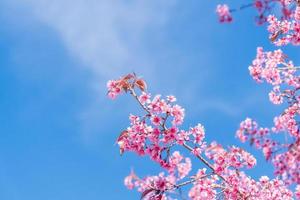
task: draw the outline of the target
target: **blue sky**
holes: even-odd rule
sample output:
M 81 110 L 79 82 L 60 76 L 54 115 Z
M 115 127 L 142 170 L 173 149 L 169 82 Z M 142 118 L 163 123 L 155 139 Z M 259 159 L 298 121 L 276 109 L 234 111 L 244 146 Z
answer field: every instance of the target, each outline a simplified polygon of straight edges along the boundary
M 264 27 L 256 26 L 253 19 L 255 11 L 248 10 L 235 14 L 234 24 L 220 25 L 214 13 L 216 4 L 223 1 L 191 1 L 159 0 L 145 1 L 125 0 L 121 1 L 65 0 L 1 0 L 0 5 L 0 132 L 0 200 L 61 200 L 138 199 L 138 194 L 127 190 L 123 185 L 123 179 L 133 167 L 140 175 L 156 174 L 160 169 L 146 158 L 141 158 L 129 153 L 119 157 L 118 147 L 114 145 L 118 133 L 128 125 L 128 113 L 138 112 L 137 107 L 129 97 L 124 96 L 116 101 L 111 101 L 106 98 L 105 81 L 133 71 L 145 78 L 150 86 L 151 93 L 174 94 L 186 111 L 185 128 L 201 122 L 206 128 L 208 141 L 217 140 L 225 145 L 232 144 L 244 146 L 257 156 L 260 165 L 248 173 L 255 177 L 272 174 L 270 166 L 262 158 L 260 153 L 239 142 L 234 136 L 240 121 L 248 116 L 256 119 L 265 126 L 272 124 L 272 117 L 280 112 L 280 108 L 269 104 L 267 92 L 270 87 L 256 84 L 248 74 L 248 67 L 255 55 L 257 45 L 270 50 L 274 49 L 267 39 L 267 33 Z M 296 63 L 299 51 L 290 47 L 284 49 Z

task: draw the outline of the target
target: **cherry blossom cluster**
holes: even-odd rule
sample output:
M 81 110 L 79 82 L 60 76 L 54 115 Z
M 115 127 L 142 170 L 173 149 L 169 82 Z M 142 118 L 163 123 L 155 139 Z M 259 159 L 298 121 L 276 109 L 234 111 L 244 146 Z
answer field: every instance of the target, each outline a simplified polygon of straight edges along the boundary
M 300 43 L 300 6 L 297 6 L 297 7 L 293 16 L 292 19 L 288 20 L 280 20 L 273 15 L 269 15 L 267 20 L 269 24 L 268 26 L 268 30 L 270 34 L 269 38 L 275 45 L 280 46 L 286 45 L 290 43 L 293 45 L 299 45 Z
M 293 199 L 293 193 L 285 186 L 284 182 L 278 179 L 276 179 L 270 180 L 267 176 L 263 176 L 258 180 L 260 181 L 256 181 L 247 176 L 242 172 L 238 173 L 232 172 L 227 178 L 231 182 L 235 189 L 232 191 L 229 190 L 225 192 L 224 197 L 224 199 L 247 199 L 251 200 L 266 199 L 270 200 L 272 199 L 289 200 Z M 244 198 L 240 198 L 239 195 L 238 191 L 241 193 L 247 194 Z
M 264 81 L 272 85 L 274 87 L 269 94 L 270 101 L 275 104 L 282 104 L 284 99 L 287 99 L 287 102 L 296 106 L 299 99 L 300 98 L 297 92 L 300 88 L 300 78 L 296 71 L 300 68 L 294 65 L 293 62 L 288 60 L 286 55 L 280 50 L 264 52 L 262 47 L 257 47 L 257 53 L 256 57 L 253 61 L 249 68 L 250 73 L 254 80 L 260 83 Z
M 248 140 L 250 144 L 261 150 L 267 160 L 271 160 L 275 168 L 275 175 L 279 175 L 288 185 L 293 183 L 300 184 L 300 175 L 299 171 L 300 167 L 300 134 L 299 130 L 300 98 L 298 91 L 300 88 L 300 78 L 297 72 L 298 67 L 294 66 L 292 62 L 287 60 L 287 56 L 283 54 L 281 50 L 277 50 L 272 52 L 264 52 L 261 47 L 257 49 L 257 55 L 249 69 L 250 73 L 254 80 L 260 83 L 264 81 L 272 85 L 273 88 L 269 94 L 270 101 L 274 104 L 283 104 L 288 105 L 280 115 L 274 117 L 274 126 L 271 128 L 260 128 L 256 122 L 249 118 L 242 122 L 241 121 L 240 127 L 236 134 L 239 139 L 243 142 Z
M 265 52 L 262 47 L 258 47 L 256 57 L 249 68 L 250 73 L 254 80 L 260 83 L 263 82 L 269 83 L 273 88 L 269 93 L 269 99 L 274 104 L 286 105 L 288 107 L 279 115 L 274 117 L 274 126 L 270 128 L 265 128 L 259 127 L 255 121 L 249 118 L 240 123 L 240 127 L 237 131 L 236 136 L 243 142 L 249 141 L 251 145 L 255 146 L 256 148 L 261 149 L 266 159 L 271 161 L 275 168 L 275 175 L 277 175 L 287 184 L 300 184 L 300 135 L 299 131 L 300 97 L 299 93 L 300 85 L 300 78 L 296 71 L 300 68 L 293 64 L 281 50 Z M 300 1 L 296 0 L 256 0 L 252 5 L 259 11 L 258 25 L 268 21 L 268 31 L 270 34 L 269 38 L 276 46 L 280 46 L 289 44 L 296 45 L 300 45 Z M 295 197 L 299 199 L 299 191 L 300 185 L 296 187 Z M 251 3 L 247 6 L 243 6 L 239 8 L 251 7 Z M 281 13 L 275 11 L 279 6 Z M 231 13 L 239 9 L 231 9 Z
M 171 175 L 165 176 L 163 172 L 156 176 L 149 176 L 143 179 L 141 179 L 133 172 L 125 178 L 124 183 L 129 189 L 137 188 L 138 191 L 141 192 L 143 199 L 162 200 L 173 199 L 164 192 L 161 191 L 172 191 L 181 186 L 188 184 L 192 184 L 188 194 L 189 198 L 193 200 L 212 200 L 221 198 L 230 200 L 235 199 L 247 199 L 251 200 L 264 199 L 272 199 L 289 200 L 293 199 L 293 193 L 287 189 L 284 183 L 278 179 L 271 180 L 267 177 L 263 176 L 257 181 L 254 180 L 247 176 L 243 172 L 237 173 L 232 171 L 226 178 L 229 180 L 232 186 L 231 188 L 227 188 L 223 185 L 219 184 L 219 179 L 217 175 L 208 174 L 206 168 L 200 168 L 191 181 L 187 181 L 180 184 L 176 185 L 176 179 Z M 246 194 L 248 195 L 241 196 L 241 195 Z
M 257 10 L 258 14 L 256 17 L 257 24 L 264 24 L 266 21 L 268 24 L 268 31 L 270 34 L 269 38 L 275 45 L 279 46 L 288 45 L 286 44 L 299 45 L 300 43 L 300 0 L 255 0 L 251 3 L 243 5 L 236 9 L 229 9 L 229 5 L 223 4 L 217 5 L 216 11 L 219 17 L 220 22 L 232 22 L 232 13 L 236 11 L 251 7 L 253 7 Z M 279 15 L 277 11 L 276 11 L 279 7 L 281 11 Z
M 276 178 L 272 180 L 264 175 L 257 181 L 248 176 L 243 170 L 253 168 L 256 164 L 256 160 L 252 155 L 241 148 L 234 146 L 225 147 L 215 142 L 209 143 L 205 141 L 205 131 L 203 126 L 199 124 L 186 130 L 180 128 L 184 121 L 185 112 L 183 108 L 177 104 L 174 96 L 151 95 L 147 90 L 147 85 L 145 81 L 134 74 L 129 74 L 116 80 L 112 80 L 107 83 L 108 95 L 112 100 L 122 93 L 128 93 L 134 98 L 144 112 L 142 115 L 129 115 L 130 126 L 121 132 L 117 140 L 121 154 L 128 151 L 133 152 L 140 156 L 146 156 L 159 165 L 163 171 L 157 175 L 140 178 L 133 171 L 124 180 L 124 184 L 130 189 L 136 188 L 141 194 L 142 199 L 156 200 L 182 198 L 181 187 L 189 187 L 187 196 L 193 200 L 228 199 L 232 200 L 245 199 L 254 200 L 258 199 L 275 200 L 281 200 L 300 199 L 300 134 L 299 130 L 300 96 L 298 92 L 300 88 L 300 78 L 297 71 L 300 67 L 295 66 L 281 50 L 265 51 L 259 47 L 255 58 L 249 68 L 250 73 L 254 80 L 260 83 L 265 82 L 271 85 L 272 89 L 269 93 L 269 99 L 274 104 L 279 104 L 287 106 L 281 114 L 274 117 L 274 125 L 270 128 L 262 128 L 253 120 L 249 118 L 241 122 L 236 134 L 239 139 L 243 142 L 249 141 L 254 146 L 262 151 L 266 159 L 274 164 Z M 289 44 L 296 45 L 300 44 L 300 0 L 254 0 L 248 4 L 243 5 L 236 9 L 232 9 L 226 4 L 218 5 L 216 10 L 220 23 L 232 22 L 232 12 L 252 7 L 257 10 L 256 23 L 261 24 L 268 22 L 269 39 L 276 45 L 280 46 Z M 289 191 L 290 184 L 295 184 L 295 192 Z
M 128 128 L 121 132 L 117 140 L 121 154 L 128 151 L 132 151 L 141 156 L 147 156 L 160 165 L 164 171 L 156 176 L 148 176 L 144 178 L 140 178 L 132 171 L 130 175 L 125 178 L 124 183 L 130 189 L 136 188 L 140 192 L 143 199 L 170 199 L 175 195 L 180 195 L 180 188 L 187 185 L 191 185 L 188 194 L 189 198 L 195 200 L 224 198 L 225 199 L 264 199 L 268 198 L 277 199 L 292 199 L 293 193 L 285 187 L 285 183 L 277 179 L 271 180 L 265 177 L 258 181 L 253 180 L 242 171 L 243 169 L 252 168 L 256 165 L 256 160 L 251 154 L 240 148 L 233 146 L 225 148 L 215 142 L 207 143 L 205 140 L 205 132 L 204 127 L 200 124 L 183 131 L 180 127 L 184 119 L 184 109 L 176 103 L 176 98 L 173 96 L 168 96 L 164 98 L 160 95 L 153 96 L 146 89 L 146 82 L 138 77 L 134 74 L 129 74 L 116 80 L 109 81 L 107 85 L 108 89 L 108 96 L 113 99 L 123 92 L 128 93 L 135 99 L 144 112 L 141 116 L 133 115 L 129 115 L 130 125 Z M 192 159 L 186 156 L 177 149 L 180 147 L 191 154 L 188 154 L 201 162 L 206 168 L 200 168 L 196 174 L 192 175 Z M 276 189 L 277 193 L 272 191 Z
M 241 10 L 248 8 L 255 8 L 257 11 L 257 16 L 255 17 L 256 23 L 260 25 L 268 21 L 268 17 L 272 11 L 279 7 L 280 11 L 280 20 L 289 20 L 299 15 L 295 9 L 295 5 L 297 5 L 299 1 L 293 0 L 251 0 L 253 1 L 247 4 L 244 4 L 237 8 L 230 9 L 228 5 L 224 4 L 220 5 L 222 4 L 217 5 L 217 7 L 216 11 L 219 17 L 219 21 L 223 23 L 224 22 L 231 22 L 232 20 L 232 13 Z
M 271 160 L 275 168 L 275 175 L 277 175 L 287 184 L 294 184 L 292 183 L 300 184 L 300 176 L 299 172 L 300 164 L 300 143 L 299 136 L 293 136 L 289 135 L 289 141 L 280 142 L 272 138 L 272 133 L 276 134 L 280 131 L 284 131 L 285 135 L 290 133 L 288 129 L 293 128 L 289 126 L 295 126 L 293 119 L 286 121 L 286 118 L 281 120 L 275 117 L 274 121 L 275 125 L 272 129 L 259 127 L 257 123 L 248 117 L 245 121 L 241 122 L 240 127 L 237 132 L 237 137 L 243 142 L 249 140 L 251 145 L 255 146 L 256 148 L 261 149 L 266 159 L 267 160 Z

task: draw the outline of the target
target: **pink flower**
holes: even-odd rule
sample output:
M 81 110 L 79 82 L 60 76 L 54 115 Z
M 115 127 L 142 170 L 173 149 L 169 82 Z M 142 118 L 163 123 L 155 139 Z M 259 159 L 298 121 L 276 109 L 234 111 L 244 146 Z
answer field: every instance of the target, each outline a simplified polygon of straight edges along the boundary
M 176 134 L 176 140 L 178 144 L 183 145 L 183 144 L 185 141 L 189 141 L 190 137 L 190 132 L 185 131 L 181 130 L 180 132 Z
M 153 125 L 158 126 L 159 126 L 161 122 L 161 118 L 155 115 L 151 117 L 151 121 Z
M 260 11 L 262 10 L 264 6 L 262 0 L 255 0 L 254 6 Z
M 107 82 L 108 94 L 109 98 L 114 99 L 121 93 L 121 89 L 117 81 L 111 80 Z
M 269 177 L 265 176 L 262 176 L 259 180 L 260 182 L 264 184 L 268 182 L 270 180 Z
M 142 93 L 139 98 L 139 101 L 143 104 L 150 103 L 150 99 L 151 95 L 145 92 L 142 92 Z
M 196 127 L 192 128 L 191 129 L 191 133 L 193 134 L 194 138 L 194 142 L 198 144 L 201 144 L 203 141 L 205 136 L 204 127 L 200 124 L 199 123 Z
M 182 161 L 183 157 L 179 152 L 180 151 L 177 151 L 173 152 L 173 153 L 169 160 L 170 165 L 176 166 L 177 165 Z
M 219 21 L 222 23 L 227 22 L 231 22 L 232 20 L 232 18 L 228 5 L 224 4 L 222 5 L 218 4 L 220 5 L 217 5 L 216 11 L 219 17 Z
M 170 96 L 167 96 L 167 101 L 172 102 L 170 103 L 176 102 L 176 97 L 172 95 L 168 95 Z
M 300 8 L 298 5 L 295 10 L 294 16 L 295 20 L 296 20 L 300 21 Z
M 295 191 L 296 189 L 295 194 L 297 199 L 300 199 L 300 185 L 297 185 Z
M 275 86 L 271 92 L 269 94 L 269 98 L 272 103 L 277 104 L 282 104 L 283 102 L 283 98 L 280 92 L 279 87 L 280 86 Z
M 134 181 L 135 181 L 137 177 L 132 170 L 129 176 L 128 174 L 127 178 L 126 176 L 124 180 L 124 185 L 129 189 L 133 189 L 135 185 L 134 186 Z
M 184 117 L 184 110 L 181 106 L 177 105 L 174 105 L 171 109 L 171 116 L 175 117 L 174 118 L 172 122 L 173 125 L 178 125 L 182 124 Z
M 198 179 L 200 180 L 196 182 L 189 192 L 189 197 L 193 200 L 209 200 L 216 199 L 217 190 L 213 188 L 214 181 L 211 179 L 207 179 L 207 178 L 205 179 Z
M 198 147 L 197 147 L 193 149 L 191 153 L 195 155 L 195 156 L 199 156 L 202 152 L 202 149 Z
M 184 163 L 179 163 L 177 166 L 178 173 L 179 175 L 179 179 L 182 179 L 188 175 L 192 168 L 192 164 L 190 158 L 186 158 Z

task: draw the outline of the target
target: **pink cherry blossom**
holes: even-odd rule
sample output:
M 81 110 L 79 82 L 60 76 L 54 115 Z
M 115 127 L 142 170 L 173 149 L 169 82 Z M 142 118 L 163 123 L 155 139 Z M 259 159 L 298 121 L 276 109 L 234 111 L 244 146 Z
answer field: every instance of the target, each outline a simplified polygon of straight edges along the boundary
M 232 20 L 232 18 L 228 5 L 224 4 L 222 5 L 218 5 L 216 9 L 216 11 L 219 17 L 219 21 L 222 22 L 231 22 Z
M 297 199 L 300 199 L 300 185 L 297 185 L 295 193 Z
M 145 104 L 148 103 L 146 104 L 150 103 L 150 99 L 151 95 L 145 92 L 141 92 L 143 93 L 139 96 L 139 101 L 143 104 Z
M 295 10 L 295 12 L 294 16 L 295 20 L 299 21 L 300 19 L 300 6 L 297 6 Z
M 121 92 L 121 90 L 120 86 L 119 86 L 117 81 L 111 80 L 109 81 L 108 81 L 107 85 L 108 91 L 108 95 L 111 99 L 115 99 Z
M 235 146 L 223 146 L 219 143 L 206 141 L 204 128 L 201 124 L 185 129 L 184 122 L 185 112 L 184 108 L 177 104 L 176 96 L 150 95 L 146 82 L 134 74 L 129 74 L 118 79 L 109 81 L 107 85 L 109 98 L 114 99 L 122 93 L 127 93 L 133 97 L 143 112 L 137 115 L 131 114 L 129 118 L 129 126 L 122 131 L 116 141 L 120 149 L 120 153 L 133 152 L 139 156 L 147 156 L 161 168 L 162 172 L 157 175 L 150 175 L 140 179 L 133 171 L 124 180 L 125 186 L 129 189 L 136 188 L 141 194 L 142 199 L 156 200 L 171 199 L 180 193 L 182 187 L 189 186 L 186 190 L 190 199 L 197 200 L 209 200 L 221 198 L 231 200 L 246 199 L 250 200 L 263 199 L 281 200 L 300 199 L 300 130 L 299 126 L 300 102 L 300 82 L 299 69 L 281 49 L 265 51 L 262 47 L 258 47 L 256 56 L 249 67 L 250 74 L 256 82 L 269 84 L 272 88 L 269 92 L 269 101 L 283 110 L 274 117 L 272 127 L 262 127 L 254 120 L 247 118 L 241 122 L 236 133 L 237 138 L 243 142 L 247 142 L 261 151 L 264 156 L 274 167 L 274 179 L 264 176 L 256 180 L 247 175 L 247 171 L 255 166 L 257 162 L 254 156 L 242 148 Z M 254 8 L 257 12 L 255 20 L 260 26 L 266 23 L 270 41 L 277 46 L 300 44 L 300 1 L 292 0 L 253 0 L 248 4 L 244 4 L 239 7 L 230 9 L 226 4 L 218 5 L 216 10 L 220 22 L 231 22 L 233 13 L 248 8 Z
M 186 131 L 179 128 L 184 119 L 184 109 L 168 97 L 165 99 L 160 95 L 155 95 L 152 99 L 139 87 L 134 85 L 135 76 L 124 81 L 123 77 L 118 80 L 113 81 L 109 88 L 111 90 L 116 87 L 122 88 L 120 94 L 123 90 L 132 95 L 145 114 L 140 116 L 131 114 L 129 117 L 130 126 L 121 133 L 117 140 L 121 154 L 130 151 L 134 152 L 140 156 L 147 156 L 161 167 L 165 171 L 158 175 L 148 176 L 144 178 L 140 178 L 133 172 L 123 180 L 126 187 L 130 189 L 136 188 L 140 192 L 143 199 L 167 199 L 181 187 L 189 184 L 193 184 L 189 190 L 188 195 L 191 199 L 215 199 L 221 191 L 225 199 L 262 199 L 266 198 L 277 199 L 292 199 L 293 194 L 284 184 L 289 182 L 284 177 L 285 172 L 290 176 L 295 170 L 279 170 L 292 162 L 279 162 L 283 159 L 288 159 L 292 161 L 300 150 L 295 147 L 284 154 L 279 154 L 272 159 L 272 161 L 277 170 L 275 173 L 283 177 L 284 182 L 276 179 L 272 180 L 266 177 L 262 177 L 259 181 L 255 181 L 245 174 L 244 170 L 252 168 L 256 165 L 256 159 L 249 153 L 243 149 L 235 146 L 225 148 L 221 145 L 215 142 L 208 143 L 204 141 L 205 137 L 205 131 L 203 126 L 199 124 Z M 273 151 L 277 144 L 270 139 L 263 139 L 269 135 L 269 130 L 264 128 L 259 128 L 257 123 L 249 118 L 248 117 L 241 125 L 237 135 L 245 141 L 249 139 L 253 140 L 257 147 L 263 149 L 266 156 L 271 156 Z M 279 50 L 273 53 L 265 53 L 259 50 L 258 60 L 262 60 L 259 65 L 263 68 L 269 65 L 275 68 L 277 64 L 282 61 L 282 54 Z M 188 155 L 194 156 L 210 169 L 199 169 L 197 175 L 190 175 L 192 168 L 192 159 L 183 155 L 180 151 L 174 149 L 176 145 L 191 153 Z M 296 130 L 290 118 L 282 118 L 274 129 L 278 131 L 285 129 L 289 131 Z M 285 113 L 289 117 L 294 117 L 296 107 L 292 107 Z M 276 86 L 273 91 L 280 93 L 280 89 Z M 265 59 L 270 59 L 271 63 L 265 64 L 263 62 L 269 62 Z M 137 89 L 141 90 L 141 95 L 137 94 Z M 296 182 L 296 175 L 291 182 Z

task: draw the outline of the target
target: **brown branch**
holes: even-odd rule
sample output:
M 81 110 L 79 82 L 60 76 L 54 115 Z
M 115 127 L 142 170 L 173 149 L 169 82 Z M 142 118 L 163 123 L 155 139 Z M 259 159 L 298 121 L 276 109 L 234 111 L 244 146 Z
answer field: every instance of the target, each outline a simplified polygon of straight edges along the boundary
M 132 87 L 129 87 L 130 94 L 135 98 L 143 109 L 150 115 L 151 113 L 146 107 L 145 105 L 140 102 L 142 101 L 140 101 L 138 96 L 137 95 L 135 91 Z
M 254 6 L 254 3 L 248 3 L 250 4 L 245 4 L 240 6 L 240 7 L 228 10 L 231 12 L 234 12 L 248 8 Z

